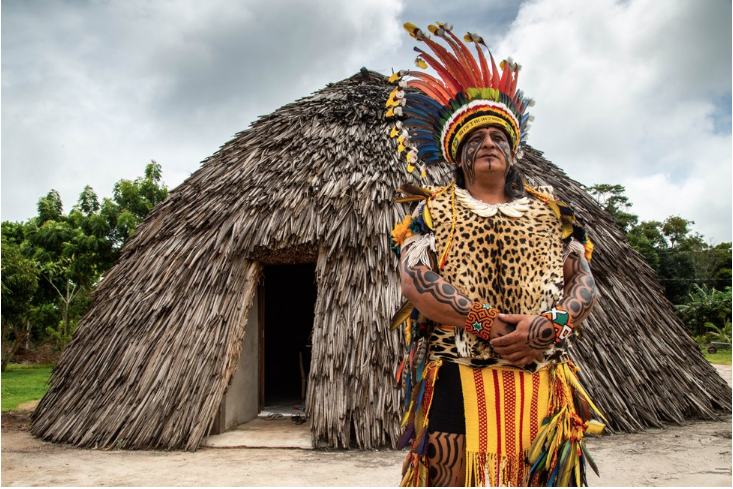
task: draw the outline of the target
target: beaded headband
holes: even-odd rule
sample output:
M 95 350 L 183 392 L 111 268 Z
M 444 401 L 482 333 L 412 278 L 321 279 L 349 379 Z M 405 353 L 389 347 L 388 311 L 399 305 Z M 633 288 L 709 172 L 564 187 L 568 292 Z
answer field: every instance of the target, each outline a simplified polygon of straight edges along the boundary
M 517 77 L 521 67 L 510 59 L 501 62 L 499 71 L 488 48 L 480 36 L 470 33 L 463 36 L 466 43 L 474 42 L 478 57 L 478 63 L 467 47 L 453 34 L 451 25 L 441 23 L 427 27 L 432 34 L 446 42 L 453 52 L 434 41 L 414 24 L 406 23 L 404 27 L 412 37 L 427 44 L 436 58 L 418 48 L 414 48 L 419 54 L 415 62 L 421 69 L 433 68 L 440 78 L 418 71 L 400 71 L 392 75 L 389 80 L 398 85 L 391 93 L 386 105 L 389 109 L 385 116 L 404 116 L 403 120 L 397 120 L 390 135 L 398 140 L 398 153 L 406 152 L 409 173 L 419 164 L 424 177 L 425 166 L 441 161 L 456 163 L 460 146 L 465 136 L 475 128 L 493 125 L 502 128 L 509 138 L 513 154 L 520 159 L 532 118 L 525 110 L 535 103 L 517 89 Z M 481 46 L 489 52 L 490 68 Z

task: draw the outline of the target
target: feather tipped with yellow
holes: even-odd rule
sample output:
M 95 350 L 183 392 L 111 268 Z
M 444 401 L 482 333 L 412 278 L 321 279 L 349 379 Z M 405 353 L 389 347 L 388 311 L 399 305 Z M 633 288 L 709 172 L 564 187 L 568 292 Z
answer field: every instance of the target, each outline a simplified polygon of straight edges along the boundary
M 434 194 L 430 189 L 406 183 L 397 188 L 397 191 L 407 195 L 421 196 L 424 200 L 430 197 Z
M 395 314 L 392 318 L 391 323 L 391 328 L 392 330 L 396 329 L 409 318 L 415 308 L 410 301 L 406 301 L 401 307 Z

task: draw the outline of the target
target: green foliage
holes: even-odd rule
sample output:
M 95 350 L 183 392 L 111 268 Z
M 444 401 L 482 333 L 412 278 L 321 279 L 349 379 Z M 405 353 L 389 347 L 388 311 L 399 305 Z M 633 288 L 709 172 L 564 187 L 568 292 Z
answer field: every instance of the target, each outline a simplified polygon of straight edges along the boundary
M 730 318 L 726 318 L 724 323 L 722 326 L 718 326 L 710 322 L 706 322 L 705 326 L 710 332 L 709 341 L 712 342 L 731 343 L 731 322 Z
M 10 411 L 15 409 L 20 405 L 27 402 L 41 399 L 48 388 L 48 381 L 52 370 L 52 366 L 35 366 L 31 367 L 11 364 L 2 374 L 2 411 Z
M 717 352 L 712 354 L 707 352 L 708 351 L 703 351 L 703 354 L 707 361 L 713 364 L 720 364 L 731 365 L 732 361 L 732 350 L 718 350 Z
M 599 204 L 606 212 L 610 214 L 619 227 L 626 233 L 636 225 L 638 221 L 638 216 L 626 212 L 627 209 L 633 205 L 624 194 L 626 188 L 622 185 L 596 184 L 587 189 L 589 193 Z
M 686 303 L 675 306 L 691 334 L 698 336 L 705 335 L 710 329 L 706 325 L 711 325 L 719 331 L 724 332 L 727 324 L 728 337 L 730 337 L 731 296 L 731 287 L 726 287 L 725 291 L 718 291 L 714 288 L 709 288 L 705 285 L 692 284 Z M 710 336 L 705 337 L 710 341 Z
M 11 340 L 17 349 L 17 341 L 31 339 L 54 342 L 61 349 L 68 343 L 79 320 L 90 304 L 90 295 L 106 271 L 115 263 L 124 244 L 150 210 L 168 195 L 167 187 L 162 183 L 162 168 L 153 160 L 145 169 L 144 175 L 132 181 L 122 179 L 115 184 L 112 199 L 106 198 L 101 202 L 91 186 L 85 186 L 77 202 L 66 216 L 63 212 L 63 204 L 57 191 L 52 190 L 37 202 L 38 215 L 23 223 L 2 222 L 3 256 L 3 353 L 11 351 Z M 11 315 L 15 322 L 24 324 L 25 330 L 11 327 Z M 3 355 L 3 366 L 10 360 L 11 355 Z
M 724 243 L 713 246 L 706 243 L 704 237 L 694 232 L 692 228 L 694 222 L 678 216 L 671 216 L 663 221 L 639 221 L 638 217 L 626 211 L 632 205 L 624 194 L 625 188 L 621 185 L 597 184 L 588 188 L 589 192 L 625 233 L 630 245 L 641 254 L 655 271 L 668 299 L 675 304 L 686 303 L 690 288 L 694 284 L 722 289 L 731 284 L 731 243 Z
M 2 370 L 4 371 L 10 361 L 22 343 L 30 333 L 31 321 L 34 309 L 33 300 L 38 289 L 40 273 L 35 263 L 21 255 L 20 247 L 13 239 L 12 235 L 7 236 L 3 234 L 1 238 L 2 242 L 2 268 L 1 281 L 2 307 L 0 317 L 2 328 Z M 12 228 L 11 224 L 2 227 Z

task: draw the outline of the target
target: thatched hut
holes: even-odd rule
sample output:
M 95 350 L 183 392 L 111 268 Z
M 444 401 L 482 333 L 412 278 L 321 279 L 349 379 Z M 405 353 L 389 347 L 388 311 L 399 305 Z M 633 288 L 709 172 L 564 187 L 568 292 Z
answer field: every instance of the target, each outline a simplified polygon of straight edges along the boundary
M 89 447 L 196 449 L 211 431 L 219 431 L 256 416 L 271 388 L 300 389 L 299 359 L 310 356 L 306 406 L 314 443 L 367 449 L 397 443 L 402 396 L 392 378 L 404 345 L 399 333 L 389 331 L 389 319 L 400 303 L 396 258 L 390 253 L 387 232 L 409 209 L 392 204 L 396 188 L 408 178 L 388 136 L 383 103 L 391 88 L 383 76 L 363 69 L 361 73 L 266 115 L 222 147 L 145 219 L 97 290 L 93 304 L 55 368 L 50 388 L 33 415 L 32 433 L 47 440 Z M 603 298 L 585 326 L 585 340 L 572 353 L 584 370 L 585 384 L 616 430 L 633 431 L 693 417 L 713 418 L 716 408 L 731 409 L 730 389 L 705 360 L 666 300 L 651 268 L 625 241 L 621 232 L 579 185 L 535 151 L 529 150 L 520 165 L 539 184 L 550 184 L 585 219 L 597 245 L 592 267 Z M 432 172 L 423 184 L 443 183 L 448 176 Z

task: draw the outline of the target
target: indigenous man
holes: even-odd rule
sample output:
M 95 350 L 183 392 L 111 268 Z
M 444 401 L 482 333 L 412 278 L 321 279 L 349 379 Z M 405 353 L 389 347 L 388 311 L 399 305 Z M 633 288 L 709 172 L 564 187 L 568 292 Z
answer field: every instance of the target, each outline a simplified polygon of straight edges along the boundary
M 484 56 L 481 37 L 468 33 L 464 39 L 475 44 L 479 61 L 451 31 L 451 26 L 440 23 L 429 30 L 449 47 L 451 52 L 410 23 L 404 26 L 413 37 L 426 43 L 436 57 L 418 49 L 418 67 L 432 66 L 440 78 L 417 72 L 398 72 L 391 79 L 400 83 L 390 96 L 388 116 L 402 116 L 392 132 L 407 155 L 409 170 L 441 161 L 456 164 L 456 180 L 443 188 L 429 189 L 406 185 L 401 188 L 406 195 L 400 202 L 425 200 L 392 231 L 393 248 L 400 257 L 402 293 L 409 300 L 395 317 L 394 326 L 404 323 L 410 351 L 398 374 L 407 384 L 408 396 L 402 447 L 412 440 L 412 447 L 405 462 L 402 485 L 585 485 L 585 463 L 595 466 L 584 446 L 583 433 L 598 431 L 600 424 L 590 420 L 587 396 L 578 383 L 566 350 L 576 334 L 574 328 L 590 314 L 597 293 L 587 260 L 593 247 L 574 212 L 544 188 L 542 193 L 526 185 L 514 164 L 520 156 L 530 118 L 525 112 L 531 103 L 516 86 L 519 67 L 510 60 L 501 62 L 501 73 L 489 53 L 490 64 Z

